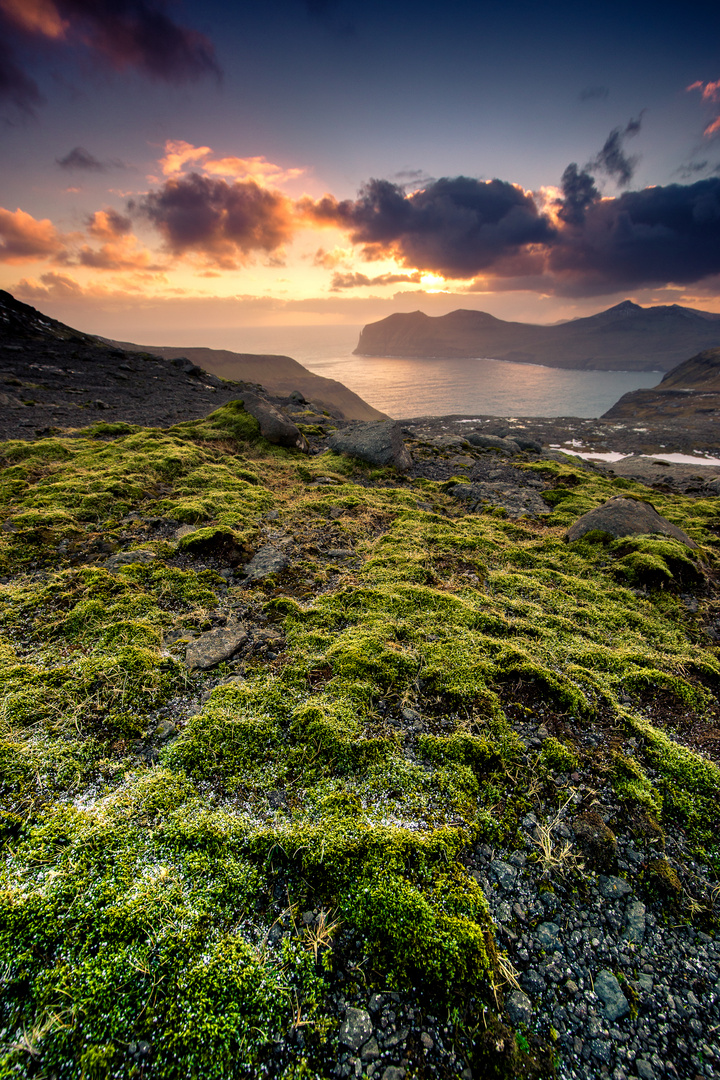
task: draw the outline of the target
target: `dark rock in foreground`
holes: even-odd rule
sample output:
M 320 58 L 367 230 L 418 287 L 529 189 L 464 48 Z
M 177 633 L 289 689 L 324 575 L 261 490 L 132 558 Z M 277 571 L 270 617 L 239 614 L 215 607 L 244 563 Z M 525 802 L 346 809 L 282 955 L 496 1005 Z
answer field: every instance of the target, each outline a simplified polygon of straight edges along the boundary
M 330 437 L 327 442 L 328 447 L 336 452 L 348 455 L 378 466 L 392 466 L 401 471 L 407 470 L 411 464 L 411 460 L 403 441 L 399 425 L 391 421 L 374 424 L 366 424 L 358 425 Z
M 588 533 L 596 531 L 608 534 L 615 538 L 632 535 L 662 534 L 678 540 L 690 548 L 696 548 L 697 544 L 683 531 L 660 515 L 650 503 L 635 499 L 618 497 L 612 499 L 581 516 L 568 530 L 565 537 L 570 542 L 577 540 Z

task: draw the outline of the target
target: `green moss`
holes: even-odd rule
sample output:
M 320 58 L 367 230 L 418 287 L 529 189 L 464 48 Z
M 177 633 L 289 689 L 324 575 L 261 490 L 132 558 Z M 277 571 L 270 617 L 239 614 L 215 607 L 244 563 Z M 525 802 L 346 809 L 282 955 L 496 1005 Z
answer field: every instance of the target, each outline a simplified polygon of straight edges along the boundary
M 544 740 L 540 757 L 542 761 L 549 769 L 562 772 L 572 771 L 579 766 L 579 759 L 574 749 L 554 738 L 550 737 Z

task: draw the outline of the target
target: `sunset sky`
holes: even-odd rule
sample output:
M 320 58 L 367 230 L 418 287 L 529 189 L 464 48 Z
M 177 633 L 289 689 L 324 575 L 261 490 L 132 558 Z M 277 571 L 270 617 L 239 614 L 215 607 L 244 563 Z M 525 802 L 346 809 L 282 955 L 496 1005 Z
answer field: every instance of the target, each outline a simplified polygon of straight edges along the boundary
M 156 0 L 0 0 L 0 288 L 79 328 L 125 339 L 170 343 L 202 328 L 364 323 L 402 309 L 438 314 L 460 307 L 480 308 L 503 318 L 545 322 L 592 313 L 628 297 L 639 303 L 680 303 L 720 312 L 720 4 L 614 3 L 398 3 L 393 0 L 267 0 L 262 4 Z

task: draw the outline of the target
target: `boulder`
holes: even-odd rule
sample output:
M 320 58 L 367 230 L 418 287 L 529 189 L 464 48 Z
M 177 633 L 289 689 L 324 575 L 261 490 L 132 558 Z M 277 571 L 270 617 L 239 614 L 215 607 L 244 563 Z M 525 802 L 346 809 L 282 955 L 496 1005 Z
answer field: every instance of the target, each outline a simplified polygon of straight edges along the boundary
M 373 1036 L 373 1026 L 371 1017 L 366 1010 L 353 1007 L 348 1007 L 344 1021 L 340 1029 L 339 1036 L 340 1044 L 356 1052 Z
M 172 365 L 177 368 L 183 373 L 187 375 L 198 375 L 203 374 L 203 369 L 196 365 L 188 357 L 177 357 L 171 360 Z
M 493 449 L 498 450 L 508 455 L 517 454 L 521 448 L 518 442 L 513 439 L 498 436 L 486 435 L 474 432 L 467 435 L 467 441 L 472 445 L 481 449 Z
M 571 542 L 580 538 L 588 532 L 595 531 L 606 533 L 615 538 L 632 535 L 660 534 L 674 538 L 691 548 L 696 548 L 697 544 L 682 530 L 661 516 L 650 503 L 636 499 L 624 497 L 615 497 L 581 516 L 566 532 L 564 540 Z
M 262 435 L 268 442 L 285 447 L 295 448 L 307 453 L 308 447 L 307 441 L 297 426 L 285 416 L 266 399 L 251 393 L 244 393 L 240 399 L 246 411 L 258 421 Z
M 288 560 L 284 553 L 271 545 L 263 545 L 256 553 L 250 561 L 244 568 L 244 573 L 248 579 L 252 581 L 264 578 L 274 573 L 278 573 L 287 566 Z
M 472 483 L 458 483 L 449 489 L 449 494 L 453 497 L 469 504 L 474 512 L 482 511 L 484 503 L 503 507 L 510 517 L 528 516 L 533 517 L 549 513 L 550 509 L 537 492 L 530 488 L 504 483 L 476 482 Z
M 393 421 L 385 421 L 377 423 L 361 423 L 331 436 L 327 442 L 328 447 L 336 452 L 348 455 L 378 466 L 392 466 L 399 471 L 406 471 L 411 465 L 411 458 L 402 438 L 400 425 Z
M 244 626 L 239 625 L 217 628 L 203 634 L 188 645 L 186 651 L 185 662 L 190 670 L 206 670 L 232 657 L 237 650 L 247 641 L 248 635 Z
M 117 571 L 120 567 L 137 563 L 147 563 L 156 559 L 157 555 L 154 551 L 147 549 L 138 549 L 138 550 L 122 552 L 112 555 L 104 562 L 103 566 L 111 572 Z
M 603 1003 L 605 1007 L 605 1014 L 610 1022 L 614 1022 L 629 1013 L 629 1005 L 616 977 L 609 970 L 601 970 L 594 980 L 594 991 Z

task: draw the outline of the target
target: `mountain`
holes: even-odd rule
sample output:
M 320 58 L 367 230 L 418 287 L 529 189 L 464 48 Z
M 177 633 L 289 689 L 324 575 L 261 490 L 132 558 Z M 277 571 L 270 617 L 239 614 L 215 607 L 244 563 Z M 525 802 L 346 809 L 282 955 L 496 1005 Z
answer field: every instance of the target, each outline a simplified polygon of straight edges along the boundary
M 656 387 L 628 392 L 604 414 L 603 419 L 632 418 L 637 419 L 670 418 L 679 419 L 701 418 L 708 421 L 715 417 L 720 418 L 720 348 L 713 348 L 699 353 L 667 373 Z
M 590 370 L 671 370 L 691 353 L 720 345 L 720 315 L 675 305 L 644 308 L 628 300 L 592 316 L 550 326 L 500 320 L 485 312 L 461 309 L 439 317 L 426 316 L 423 312 L 397 313 L 363 328 L 355 354 L 373 356 L 490 358 L 555 367 Z
M 269 394 L 284 397 L 296 391 L 322 408 L 334 413 L 338 412 L 346 419 L 370 421 L 385 419 L 385 414 L 374 408 L 340 382 L 312 373 L 297 361 L 285 355 L 251 354 L 200 347 L 185 348 L 177 346 L 146 346 L 113 340 L 112 344 L 130 352 L 150 352 L 168 359 L 184 357 L 213 374 L 227 380 L 238 380 L 262 384 Z
M 244 362 L 214 365 L 221 373 L 235 379 L 221 378 L 190 359 L 188 353 L 200 360 L 215 350 L 150 349 L 117 343 L 77 331 L 0 291 L 0 438 L 28 437 L 28 428 L 38 434 L 54 429 L 86 427 L 98 419 L 142 425 L 166 426 L 199 418 L 260 383 L 278 406 L 296 415 L 298 422 L 306 422 L 310 413 L 348 420 L 376 420 L 384 416 L 338 382 L 314 375 L 290 357 L 222 355 Z

